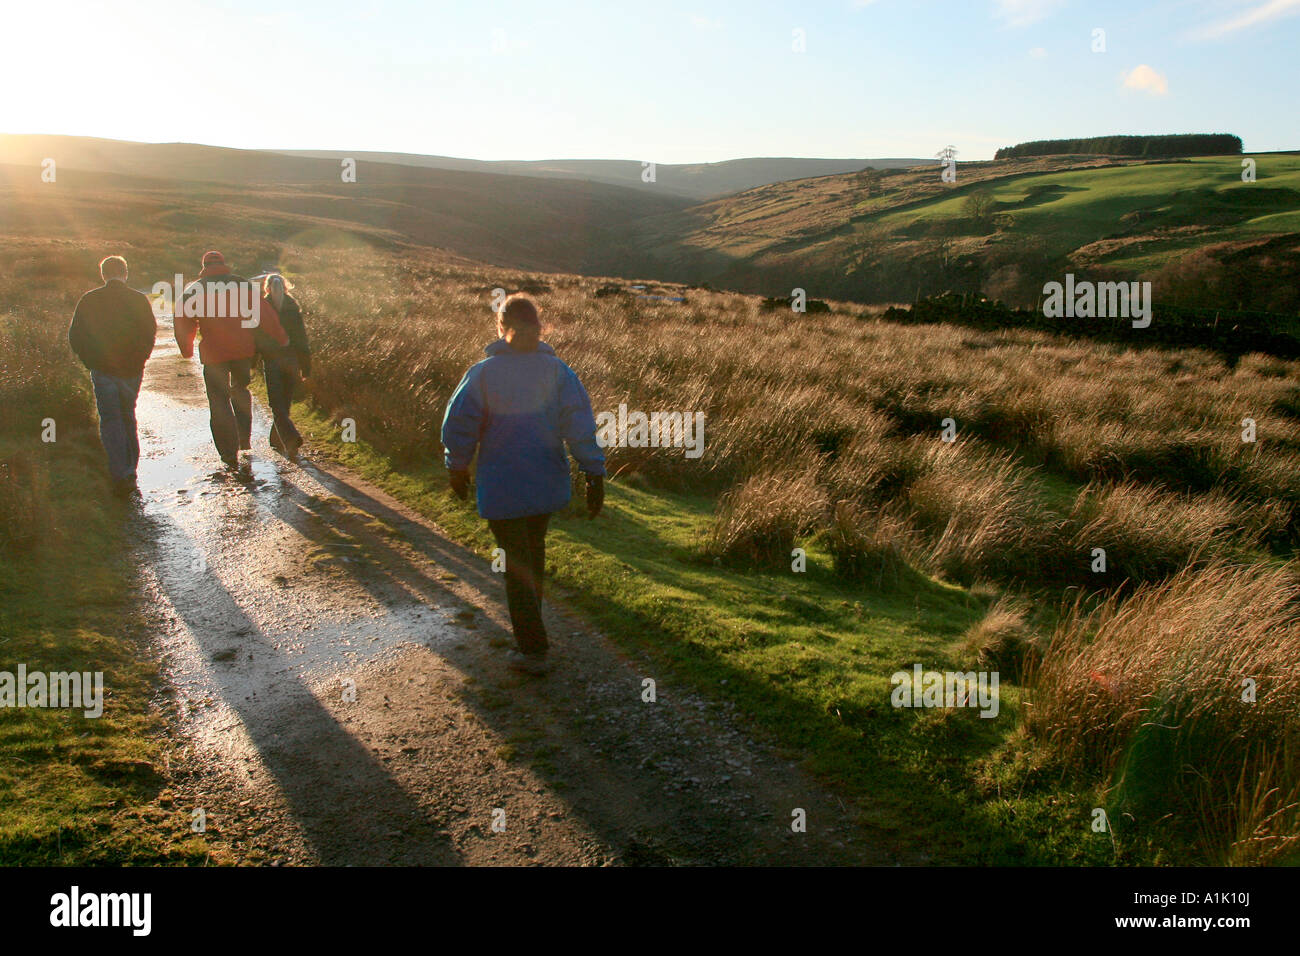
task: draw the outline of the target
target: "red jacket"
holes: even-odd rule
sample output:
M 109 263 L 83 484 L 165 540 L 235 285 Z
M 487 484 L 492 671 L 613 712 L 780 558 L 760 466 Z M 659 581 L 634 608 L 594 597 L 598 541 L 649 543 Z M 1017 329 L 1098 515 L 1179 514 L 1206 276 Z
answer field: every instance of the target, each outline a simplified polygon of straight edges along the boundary
M 225 265 L 210 265 L 204 267 L 196 281 L 190 284 L 174 309 L 174 332 L 181 354 L 186 358 L 192 357 L 195 334 L 199 333 L 199 353 L 201 362 L 206 365 L 253 358 L 257 350 L 255 329 L 244 327 L 245 318 L 241 314 L 241 290 L 244 301 L 261 302 L 258 327 L 283 347 L 290 340 L 280 325 L 275 310 L 267 306 L 253 282 L 235 274 Z M 209 310 L 209 299 L 214 308 Z

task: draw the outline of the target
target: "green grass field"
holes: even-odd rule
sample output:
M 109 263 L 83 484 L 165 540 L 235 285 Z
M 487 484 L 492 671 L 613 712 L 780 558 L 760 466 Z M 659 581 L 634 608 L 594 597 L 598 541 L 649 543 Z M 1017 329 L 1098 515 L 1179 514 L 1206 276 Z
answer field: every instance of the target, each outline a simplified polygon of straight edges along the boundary
M 1001 212 L 1010 219 L 1006 234 L 1034 239 L 1052 254 L 1061 256 L 1115 234 L 1126 216 L 1141 215 L 1141 230 L 1117 251 L 1104 259 L 1109 265 L 1145 271 L 1162 265 L 1189 245 L 1236 241 L 1260 234 L 1295 231 L 1300 222 L 1300 156 L 1277 155 L 1260 158 L 1255 183 L 1243 183 L 1240 157 L 1197 158 L 1186 162 L 1033 174 L 987 184 Z M 966 218 L 964 188 L 955 196 L 896 212 L 887 212 L 868 219 L 894 235 L 925 234 L 935 225 L 960 223 Z M 1157 234 L 1158 230 L 1203 226 L 1193 240 Z M 1156 247 L 1154 251 L 1138 252 L 1143 245 Z

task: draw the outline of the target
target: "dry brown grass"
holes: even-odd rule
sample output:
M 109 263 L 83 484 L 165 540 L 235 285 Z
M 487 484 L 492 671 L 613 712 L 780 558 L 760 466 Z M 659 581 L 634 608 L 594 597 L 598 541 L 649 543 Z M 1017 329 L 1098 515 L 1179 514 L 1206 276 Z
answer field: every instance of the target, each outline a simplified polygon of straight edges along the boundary
M 0 549 L 14 554 L 29 553 L 55 525 L 51 502 L 49 470 L 43 459 L 25 449 L 0 457 Z
M 544 309 L 548 340 L 582 376 L 597 411 L 617 409 L 703 411 L 706 415 L 706 455 L 697 461 L 662 449 L 610 448 L 610 473 L 716 497 L 758 475 L 792 471 L 814 474 L 829 500 L 869 508 L 903 504 L 928 545 L 917 558 L 958 581 L 986 575 L 1018 584 L 1117 586 L 1123 577 L 1088 578 L 1082 536 L 1116 533 L 1143 555 L 1123 562 L 1140 581 L 1176 571 L 1186 561 L 1209 552 L 1264 543 L 1289 549 L 1300 502 L 1300 418 L 1293 417 L 1296 364 L 1250 356 L 1232 370 L 1217 356 L 1195 351 L 1141 352 L 1023 332 L 979 333 L 953 326 L 904 327 L 862 317 L 856 308 L 811 318 L 761 309 L 757 298 L 648 283 L 647 292 L 685 295 L 683 305 L 593 293 L 605 280 L 487 270 L 440 259 L 303 249 L 286 258 L 300 274 L 322 360 L 311 390 L 319 402 L 357 420 L 363 434 L 407 463 L 437 459 L 437 431 L 447 396 L 492 335 L 491 289 L 531 288 Z M 1035 494 L 1034 463 L 1071 480 L 1139 486 L 1162 526 L 1144 532 L 1139 511 L 1094 491 L 1054 514 Z M 965 458 L 947 468 L 939 430 L 942 419 L 954 418 Z M 1255 417 L 1259 441 L 1240 441 L 1242 417 Z M 1230 513 L 1236 501 L 1235 523 L 1215 524 L 1212 515 Z M 820 522 L 827 535 L 836 526 L 829 506 Z M 734 503 L 724 520 L 740 522 Z M 988 443 L 1005 450 L 990 458 Z
M 719 502 L 717 519 L 705 546 L 706 553 L 719 559 L 757 566 L 777 567 L 791 562 L 796 539 L 814 528 L 823 516 L 827 505 L 825 494 L 808 473 L 767 473 L 750 478 L 737 488 L 724 494 Z
M 1145 585 L 1124 601 L 1114 596 L 1091 609 L 1079 602 L 1059 623 L 1030 682 L 1024 722 L 1033 735 L 1073 765 L 1106 778 L 1115 807 L 1142 827 L 1179 810 L 1212 832 L 1222 855 L 1243 860 L 1280 859 L 1296 838 L 1294 806 L 1300 792 L 1300 668 L 1300 588 L 1294 567 L 1245 567 L 1216 564 L 1200 569 L 1186 569 L 1161 584 Z
M 0 547 L 14 553 L 28 553 L 57 526 L 57 515 L 53 514 L 48 457 L 32 450 L 45 447 L 41 442 L 47 420 L 53 422 L 55 441 L 75 441 L 93 423 L 88 374 L 78 365 L 67 343 L 66 332 L 76 298 L 72 285 L 45 292 L 32 284 L 32 273 L 39 273 L 34 260 L 21 273 L 0 279 L 0 295 L 6 299 L 6 312 L 0 315 Z
M 17 295 L 0 315 L 0 435 L 39 436 L 44 419 L 53 419 L 60 430 L 81 427 L 88 423 L 89 376 L 80 366 L 67 343 L 67 329 L 77 297 L 66 293 L 38 305 L 22 294 Z M 6 287 L 17 283 L 0 282 L 0 296 Z
M 936 443 L 928 451 L 929 468 L 909 486 L 906 497 L 915 521 L 932 538 L 932 564 L 954 580 L 970 583 L 977 577 L 1006 578 L 1031 572 L 1056 532 L 1056 522 L 1044 520 L 1042 504 L 1032 488 L 1027 470 L 1005 453 L 988 454 L 966 442 Z
M 1156 582 L 1190 565 L 1199 564 L 1215 556 L 1227 556 L 1235 547 L 1254 544 L 1241 503 L 1217 491 L 1201 495 L 1177 495 L 1133 483 L 1088 485 L 1079 493 L 1071 518 L 1075 529 L 1070 542 L 1078 564 L 1091 566 L 1093 548 L 1103 548 L 1106 554 L 1106 572 L 1095 575 L 1102 586 L 1109 581 Z
M 913 565 L 918 544 L 918 536 L 906 518 L 890 510 L 882 509 L 873 511 L 849 501 L 836 502 L 827 535 L 827 543 L 836 572 L 847 580 L 864 583 L 879 590 L 895 588 L 901 584 Z
M 995 602 L 982 619 L 970 628 L 963 641 L 963 652 L 966 660 L 979 669 L 999 672 L 1001 680 L 1018 682 L 1041 661 L 1042 651 L 1041 642 L 1031 622 L 1031 604 L 1025 598 L 1002 594 Z

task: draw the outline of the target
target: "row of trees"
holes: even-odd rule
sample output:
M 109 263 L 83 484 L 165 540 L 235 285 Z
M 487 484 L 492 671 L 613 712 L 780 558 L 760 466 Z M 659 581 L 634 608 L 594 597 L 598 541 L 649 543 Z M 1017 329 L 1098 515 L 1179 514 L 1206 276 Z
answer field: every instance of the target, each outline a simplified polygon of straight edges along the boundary
M 1211 155 L 1240 155 L 1243 149 L 1241 138 L 1231 134 L 1220 133 L 1216 134 L 1184 134 L 1141 136 L 1121 135 L 1088 138 L 1032 141 L 998 149 L 994 159 L 1020 158 L 1053 155 L 1105 155 L 1144 158 L 1157 158 Z

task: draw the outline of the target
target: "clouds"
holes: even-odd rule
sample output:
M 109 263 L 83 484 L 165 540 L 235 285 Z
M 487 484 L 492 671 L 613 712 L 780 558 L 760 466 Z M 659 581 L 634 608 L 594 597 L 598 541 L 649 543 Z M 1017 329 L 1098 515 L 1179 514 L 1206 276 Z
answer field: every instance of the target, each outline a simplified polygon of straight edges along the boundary
M 1216 39 L 1244 29 L 1277 20 L 1300 13 L 1300 0 L 1253 0 L 1248 9 L 1234 17 L 1207 26 L 1193 32 L 1191 36 L 1195 39 Z
M 1003 21 L 1004 26 L 1011 28 L 1023 27 L 1039 21 L 1065 6 L 1065 0 L 994 0 L 993 16 Z
M 1167 77 L 1146 64 L 1140 64 L 1124 76 L 1124 87 L 1144 92 L 1154 95 L 1165 95 L 1168 91 Z

